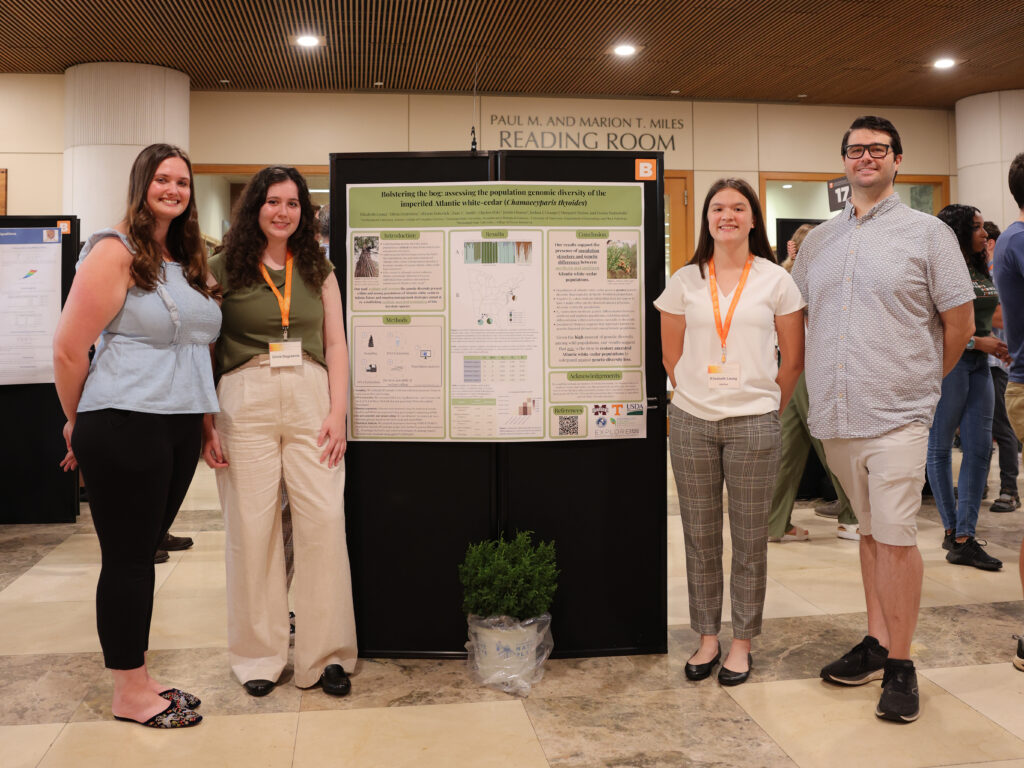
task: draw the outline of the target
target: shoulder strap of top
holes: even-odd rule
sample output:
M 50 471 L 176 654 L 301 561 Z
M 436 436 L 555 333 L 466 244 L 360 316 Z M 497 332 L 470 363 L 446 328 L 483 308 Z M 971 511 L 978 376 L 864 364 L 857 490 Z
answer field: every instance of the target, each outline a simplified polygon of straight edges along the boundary
M 100 240 L 111 237 L 115 237 L 119 239 L 128 251 L 134 255 L 135 251 L 126 235 L 113 228 L 105 228 L 97 231 L 91 235 L 84 245 L 79 256 L 78 263 L 81 263 L 92 249 Z

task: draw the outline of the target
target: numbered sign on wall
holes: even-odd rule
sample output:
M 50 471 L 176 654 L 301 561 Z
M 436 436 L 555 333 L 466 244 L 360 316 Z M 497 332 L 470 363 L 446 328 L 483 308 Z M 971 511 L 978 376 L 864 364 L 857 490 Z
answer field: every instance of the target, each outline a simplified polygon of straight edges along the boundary
M 850 194 L 850 182 L 845 176 L 827 181 L 829 211 L 838 211 L 844 208 Z

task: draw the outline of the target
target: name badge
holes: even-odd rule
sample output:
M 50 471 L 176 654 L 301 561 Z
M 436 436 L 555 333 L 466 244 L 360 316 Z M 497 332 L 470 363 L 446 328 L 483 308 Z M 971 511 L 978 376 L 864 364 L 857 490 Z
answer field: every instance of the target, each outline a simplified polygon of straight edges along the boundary
M 270 342 L 268 347 L 271 368 L 298 366 L 302 364 L 302 344 L 301 339 L 290 339 L 285 340 Z
M 708 385 L 710 389 L 740 389 L 740 368 L 739 363 L 717 363 L 707 365 Z

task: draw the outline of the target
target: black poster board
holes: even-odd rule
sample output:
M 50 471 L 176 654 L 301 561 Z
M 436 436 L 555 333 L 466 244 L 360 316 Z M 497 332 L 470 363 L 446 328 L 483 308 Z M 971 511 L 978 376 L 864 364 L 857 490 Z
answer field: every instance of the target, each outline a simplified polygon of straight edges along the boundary
M 510 152 L 506 153 L 450 153 L 332 154 L 331 159 L 331 249 L 343 297 L 348 295 L 345 268 L 347 206 L 344 186 L 353 183 L 417 183 L 497 180 L 634 182 L 636 160 L 656 158 L 657 179 L 645 182 L 646 354 L 649 408 L 646 439 L 524 444 L 468 443 L 351 442 L 346 455 L 346 515 L 360 653 L 367 657 L 440 657 L 465 655 L 466 626 L 456 568 L 470 542 L 530 528 L 539 540 L 555 539 L 562 575 L 552 614 L 556 657 L 665 652 L 667 639 L 665 403 L 658 316 L 650 303 L 664 288 L 663 163 L 659 153 Z M 608 472 L 608 466 L 624 467 L 623 473 Z
M 5 439 L 0 441 L 0 524 L 74 522 L 78 514 L 78 472 L 62 472 L 59 463 L 67 451 L 61 434 L 65 420 L 54 384 L 0 385 L 0 410 L 6 422 Z M 69 232 L 62 235 L 62 264 L 61 307 L 66 300 L 74 275 L 79 243 L 79 220 L 72 216 L 0 216 L 0 228 L 59 228 L 58 222 L 69 222 Z
M 645 302 L 646 340 L 645 355 L 648 402 L 646 438 L 560 443 L 499 444 L 502 531 L 535 530 L 542 539 L 554 539 L 558 544 L 560 583 L 552 610 L 556 656 L 648 653 L 666 651 L 667 585 L 666 402 L 660 343 L 660 316 L 652 303 L 665 287 L 663 159 L 657 154 L 657 179 L 644 182 Z M 503 181 L 634 182 L 637 159 L 650 159 L 654 153 L 611 153 L 516 151 L 499 154 L 498 178 Z
M 461 561 L 468 543 L 493 536 L 497 529 L 495 502 L 496 452 L 491 444 L 448 443 L 350 442 L 346 452 L 346 520 L 360 652 L 365 657 L 403 657 L 465 655 L 466 623 L 455 564 Z M 347 294 L 345 251 L 347 212 L 345 185 L 355 183 L 419 183 L 487 180 L 491 172 L 490 156 L 455 153 L 415 154 L 331 155 L 331 252 L 343 298 Z

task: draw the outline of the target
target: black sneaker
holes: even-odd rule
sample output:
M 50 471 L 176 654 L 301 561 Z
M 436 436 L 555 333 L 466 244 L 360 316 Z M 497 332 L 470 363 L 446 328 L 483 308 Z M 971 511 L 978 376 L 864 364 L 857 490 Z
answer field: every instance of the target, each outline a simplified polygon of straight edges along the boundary
M 986 553 L 979 542 L 973 537 L 969 537 L 964 543 L 954 543 L 946 557 L 947 561 L 954 564 L 972 566 L 982 570 L 991 571 L 996 571 L 1002 568 L 1002 562 Z
M 917 719 L 920 713 L 919 694 L 916 672 L 912 661 L 890 659 L 885 662 L 881 696 L 875 714 L 880 718 L 896 722 L 909 723 Z
M 1016 654 L 1012 662 L 1015 668 L 1021 671 L 1024 671 L 1024 636 L 1018 635 L 1012 636 L 1018 641 L 1016 650 Z
M 820 676 L 825 681 L 848 685 L 860 685 L 883 677 L 883 671 L 888 655 L 888 649 L 881 646 L 876 638 L 868 635 L 840 659 L 829 664 L 821 669 Z
M 1010 513 L 1021 507 L 1020 499 L 1015 492 L 1001 491 L 999 497 L 993 501 L 989 508 L 991 512 L 1002 513 Z
M 942 549 L 947 551 L 951 550 L 955 541 L 955 534 L 953 531 L 944 533 L 944 536 L 942 544 Z

